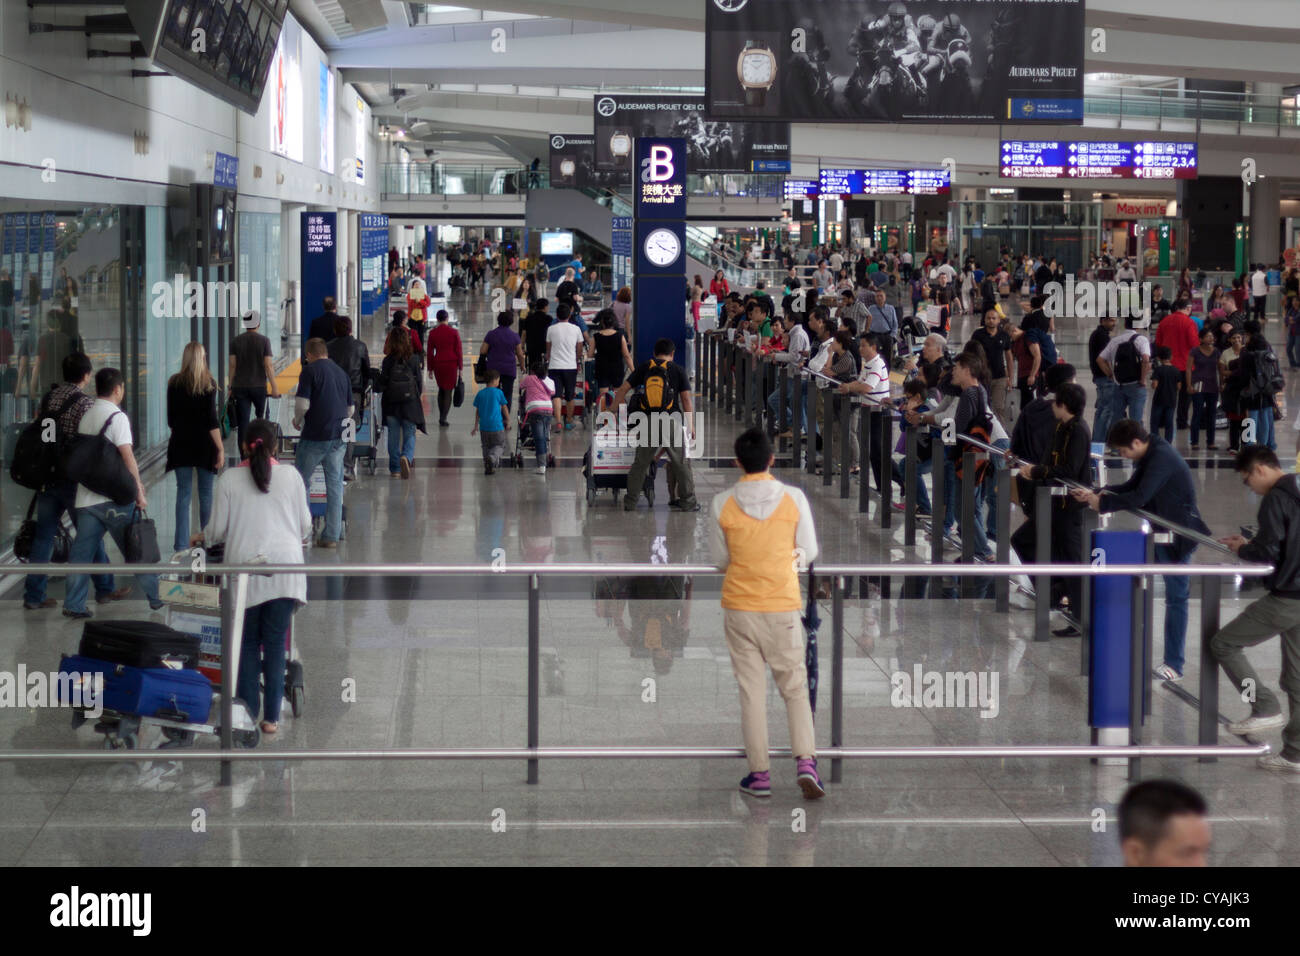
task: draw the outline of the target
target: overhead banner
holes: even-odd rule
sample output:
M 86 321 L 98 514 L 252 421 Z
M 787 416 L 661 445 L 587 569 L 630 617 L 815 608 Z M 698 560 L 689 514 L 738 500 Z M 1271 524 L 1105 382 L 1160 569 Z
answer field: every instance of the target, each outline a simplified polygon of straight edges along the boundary
M 818 0 L 708 0 L 706 7 L 706 95 L 708 115 L 716 119 L 766 119 L 799 122 L 844 122 L 1083 123 L 1084 0 Z
M 1075 141 L 1002 141 L 1000 173 L 1002 178 L 1031 178 L 1054 179 L 1080 178 L 1197 179 L 1198 154 L 1196 142 Z
M 621 96 L 601 95 L 594 98 L 595 159 L 597 172 L 613 175 L 613 180 L 602 185 L 631 185 L 631 158 L 634 141 L 639 138 L 671 137 L 685 140 L 691 173 L 790 172 L 790 133 L 788 123 L 719 121 L 706 117 L 704 97 Z
M 950 193 L 951 181 L 948 169 L 881 169 L 877 170 L 855 169 L 819 169 L 819 190 L 824 195 L 941 195 Z
M 608 181 L 596 170 L 595 153 L 595 136 L 589 135 L 553 134 L 550 138 L 549 167 L 551 188 L 584 188 L 615 185 L 613 171 L 608 172 Z

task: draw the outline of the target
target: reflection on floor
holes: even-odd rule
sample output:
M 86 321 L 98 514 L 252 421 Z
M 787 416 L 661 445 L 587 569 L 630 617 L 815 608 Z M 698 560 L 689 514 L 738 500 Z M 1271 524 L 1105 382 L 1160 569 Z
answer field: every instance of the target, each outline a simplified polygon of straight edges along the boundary
M 167 864 L 545 863 L 1117 865 L 1114 809 L 1125 785 L 1124 769 L 1077 760 L 846 760 L 842 782 L 816 805 L 799 799 L 791 765 L 774 765 L 772 799 L 762 804 L 736 793 L 742 761 L 543 761 L 540 785 L 528 786 L 521 762 L 294 762 L 236 765 L 234 787 L 218 788 L 216 765 L 176 763 L 165 753 L 117 765 L 0 763 L 0 864 Z M 308 749 L 523 746 L 525 738 L 527 604 L 518 578 L 318 578 L 295 624 L 307 675 L 306 709 L 263 749 Z M 897 578 L 887 600 L 854 590 L 845 612 L 845 742 L 860 745 L 1087 743 L 1087 689 L 1076 640 L 1033 643 L 1031 611 L 996 612 L 990 600 L 901 597 Z M 716 581 L 660 575 L 621 581 L 598 574 L 546 581 L 543 591 L 541 741 L 548 745 L 739 745 L 739 704 L 721 631 Z M 707 514 L 669 513 L 662 477 L 656 508 L 625 514 L 606 493 L 589 506 L 579 468 L 482 474 L 468 404 L 452 413 L 453 426 L 418 440 L 419 466 L 410 481 L 364 475 L 349 486 L 347 536 L 336 556 L 313 551 L 310 561 L 468 563 L 493 561 L 682 563 L 707 560 Z M 1145 761 L 1144 774 L 1177 776 L 1204 791 L 1211 805 L 1215 863 L 1275 865 L 1300 863 L 1300 781 L 1258 771 L 1250 760 Z M 925 562 L 929 548 L 904 548 L 900 528 L 880 532 L 875 517 L 816 478 L 785 468 L 780 477 L 805 489 L 813 502 L 825 561 Z M 24 612 L 10 599 L 8 638 L 0 647 L 0 670 L 48 670 L 75 648 L 81 628 L 52 611 Z M 995 706 L 898 707 L 890 678 L 921 670 L 997 675 Z M 70 730 L 66 711 L 0 708 L 0 748 L 96 747 L 91 729 Z M 1219 535 L 1252 521 L 1255 504 L 1232 474 L 1210 467 L 1195 474 L 1206 520 Z M 709 464 L 695 469 L 702 503 L 736 479 L 724 462 L 737 424 L 705 406 Z M 1159 688 L 1148 733 L 1156 743 L 1195 742 L 1196 712 Z M 819 744 L 829 744 L 830 613 L 822 607 Z M 489 318 L 481 300 L 456 302 L 468 353 L 475 353 Z M 150 494 L 163 536 L 170 535 L 171 484 L 161 481 Z M 577 465 L 587 438 L 580 430 L 557 437 L 561 461 Z M 768 690 L 772 745 L 788 744 L 780 698 Z M 1277 644 L 1251 651 L 1265 681 L 1278 681 Z M 97 609 L 102 617 L 137 618 L 149 613 L 141 601 Z M 1185 687 L 1196 688 L 1199 639 L 1193 624 Z M 1076 361 L 1086 330 L 1061 332 L 1066 356 Z M 1235 616 L 1246 602 L 1229 587 L 1223 617 Z M 1222 684 L 1223 710 L 1234 718 L 1245 711 Z M 205 811 L 206 830 L 193 832 L 197 810 Z

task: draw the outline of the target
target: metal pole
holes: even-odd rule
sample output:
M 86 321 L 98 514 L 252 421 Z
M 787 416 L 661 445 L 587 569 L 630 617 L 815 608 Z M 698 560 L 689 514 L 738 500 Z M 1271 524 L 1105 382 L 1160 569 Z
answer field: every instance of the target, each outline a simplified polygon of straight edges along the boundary
M 1198 742 L 1216 744 L 1218 740 L 1219 665 L 1211 652 L 1212 641 L 1220 626 L 1222 579 L 1217 577 L 1201 578 L 1201 632 Z M 1214 757 L 1202 757 L 1200 762 L 1212 762 Z
M 1143 683 L 1143 716 L 1149 716 L 1152 712 L 1152 696 L 1154 683 L 1152 661 L 1154 638 L 1154 575 L 1146 575 L 1145 580 L 1145 591 L 1143 605 L 1143 640 L 1145 675 Z M 1146 537 L 1146 562 L 1149 566 L 1155 564 L 1155 548 L 1157 532 L 1153 529 Z M 1172 533 L 1161 532 L 1161 537 L 1167 537 L 1172 542 Z
M 1129 697 L 1130 719 L 1130 745 L 1137 745 L 1142 743 L 1143 702 L 1144 627 L 1145 591 L 1149 590 L 1146 576 L 1136 576 L 1132 580 L 1130 655 L 1130 693 Z M 1135 782 L 1141 779 L 1140 758 L 1129 758 L 1129 780 Z
M 836 394 L 835 399 L 840 420 L 838 437 L 840 465 L 840 481 L 839 498 L 844 499 L 850 498 L 850 472 L 853 465 L 851 446 L 851 430 L 854 407 L 851 396 Z
M 242 649 L 244 611 L 246 606 L 248 577 L 246 573 L 227 575 L 227 593 L 222 604 L 223 634 L 220 714 L 221 718 L 220 735 L 220 750 L 233 751 L 234 702 L 236 694 L 236 683 Z M 221 763 L 220 786 L 232 786 L 232 765 L 228 760 Z M 252 719 L 256 722 L 259 715 L 251 714 Z
M 913 426 L 907 430 L 905 446 L 904 475 L 904 500 L 905 504 L 904 523 L 904 544 L 909 547 L 916 546 L 916 511 L 917 507 L 916 492 L 917 473 L 919 465 L 918 458 L 918 426 Z
M 843 633 L 844 615 L 843 593 L 844 589 L 844 578 L 832 575 L 832 718 L 831 739 L 832 747 L 840 747 L 843 743 L 843 675 L 844 641 Z M 841 783 L 842 766 L 840 759 L 832 759 L 831 783 Z
M 749 354 L 738 346 L 734 350 L 734 365 L 736 388 L 736 393 L 734 412 L 735 420 L 743 422 L 747 415 L 747 402 L 749 390 Z
M 816 380 L 810 377 L 805 378 L 807 390 L 807 414 L 810 426 L 807 438 L 806 470 L 809 475 L 816 474 L 817 438 L 819 431 L 823 438 L 823 445 L 825 445 L 825 429 L 817 420 L 817 405 L 821 392 Z
M 880 407 L 877 433 L 880 442 L 878 450 L 881 477 L 878 488 L 881 500 L 880 504 L 881 510 L 880 527 L 887 530 L 892 528 L 892 454 L 893 438 L 892 415 L 889 409 Z M 865 470 L 860 473 L 862 481 L 865 487 L 867 476 Z M 864 457 L 868 454 L 869 444 L 863 444 Z
M 1085 574 L 1082 578 L 1081 597 L 1081 606 L 1075 612 L 1081 634 L 1080 676 L 1088 676 L 1090 669 L 1091 645 L 1092 641 L 1092 578 Z M 1080 557 L 1082 565 L 1089 566 L 1092 560 L 1092 534 L 1098 523 L 1098 515 L 1090 508 L 1085 508 L 1082 513 L 1082 553 Z
M 960 520 L 960 528 L 962 563 L 968 566 L 974 564 L 975 492 L 976 454 L 967 450 L 962 457 L 962 476 L 960 480 L 961 503 Z M 964 597 L 975 592 L 976 582 L 972 579 L 963 579 L 961 589 Z
M 790 417 L 792 438 L 792 466 L 797 469 L 803 465 L 804 444 L 805 437 L 803 426 L 803 420 L 805 415 L 804 388 L 804 379 L 797 369 L 793 369 L 791 377 L 792 381 L 791 390 L 791 413 Z
M 779 434 L 785 431 L 788 414 L 787 390 L 790 386 L 789 366 L 783 362 L 777 370 L 777 414 L 775 426 L 775 432 Z
M 943 565 L 943 545 L 944 525 L 946 521 L 946 508 L 945 491 L 947 452 L 944 446 L 937 444 L 933 451 L 932 470 L 933 489 L 932 500 L 931 537 L 931 565 Z
M 733 411 L 735 368 L 734 358 L 736 349 L 732 343 L 728 342 L 724 344 L 723 379 L 723 404 L 724 412 L 729 415 Z
M 528 577 L 528 701 L 527 726 L 528 746 L 533 751 L 539 746 L 540 658 L 540 577 L 535 574 Z M 534 757 L 528 760 L 527 783 L 536 785 L 539 781 L 538 760 Z
M 720 336 L 714 333 L 710 333 L 707 340 L 709 344 L 708 355 L 708 378 L 709 398 L 716 405 L 718 401 L 718 359 L 720 348 Z
M 860 461 L 864 463 L 870 462 L 870 435 L 877 409 L 871 405 L 863 405 L 858 408 L 859 424 L 859 435 Z M 869 510 L 870 491 L 869 484 L 868 468 L 860 466 L 859 475 L 860 479 L 858 501 L 858 512 L 865 515 Z
M 1010 556 L 1010 504 L 1011 474 L 1009 467 L 1002 467 L 997 470 L 995 477 L 998 496 L 998 533 L 996 545 L 996 559 L 998 564 L 1008 564 Z M 1010 577 L 1004 574 L 995 577 L 995 611 L 1000 612 L 1009 612 Z
M 827 388 L 821 392 L 822 396 L 823 412 L 822 439 L 823 485 L 827 487 L 832 485 L 834 433 L 834 414 L 838 396 Z
M 1051 550 L 1051 524 L 1052 488 L 1045 484 L 1040 484 L 1036 487 L 1034 496 L 1035 548 L 1034 563 L 1039 565 L 1049 563 Z M 1035 624 L 1034 641 L 1039 642 L 1050 640 L 1051 586 L 1050 576 L 1039 573 L 1034 577 L 1035 597 Z

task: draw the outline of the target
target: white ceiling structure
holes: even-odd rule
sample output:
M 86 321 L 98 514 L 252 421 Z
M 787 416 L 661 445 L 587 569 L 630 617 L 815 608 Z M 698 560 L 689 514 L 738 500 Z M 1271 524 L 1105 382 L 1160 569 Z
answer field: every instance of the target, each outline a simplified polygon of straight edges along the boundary
M 413 5 L 386 0 L 291 0 L 292 11 L 327 52 L 345 80 L 356 83 L 381 120 L 401 129 L 403 139 L 414 142 L 413 157 L 429 146 L 461 155 L 529 157 L 542 151 L 547 133 L 590 131 L 592 95 L 597 91 L 644 92 L 659 89 L 703 91 L 705 0 L 491 0 L 487 6 L 466 0 L 464 6 Z M 1088 0 L 1087 28 L 1106 30 L 1106 53 L 1086 53 L 1085 68 L 1089 74 L 1105 74 L 1104 84 L 1146 85 L 1161 77 L 1251 82 L 1271 91 L 1300 82 L 1300 0 L 1186 0 Z M 792 151 L 796 165 L 836 155 L 848 142 L 881 142 L 883 132 L 909 144 L 926 135 L 997 136 L 997 127 L 829 127 L 799 124 L 794 127 Z M 491 51 L 492 31 L 505 30 L 505 52 Z M 1281 152 L 1293 153 L 1296 143 L 1276 144 Z

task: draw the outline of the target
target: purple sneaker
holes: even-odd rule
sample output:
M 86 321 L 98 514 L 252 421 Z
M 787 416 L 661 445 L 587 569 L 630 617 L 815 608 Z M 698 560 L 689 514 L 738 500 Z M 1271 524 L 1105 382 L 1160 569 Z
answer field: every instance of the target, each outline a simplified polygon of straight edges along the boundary
M 820 780 L 817 770 L 816 758 L 799 758 L 797 762 L 797 781 L 806 799 L 817 799 L 825 796 L 826 792 Z
M 757 797 L 770 797 L 771 793 L 770 780 L 770 771 L 749 773 L 740 783 L 741 792 Z

